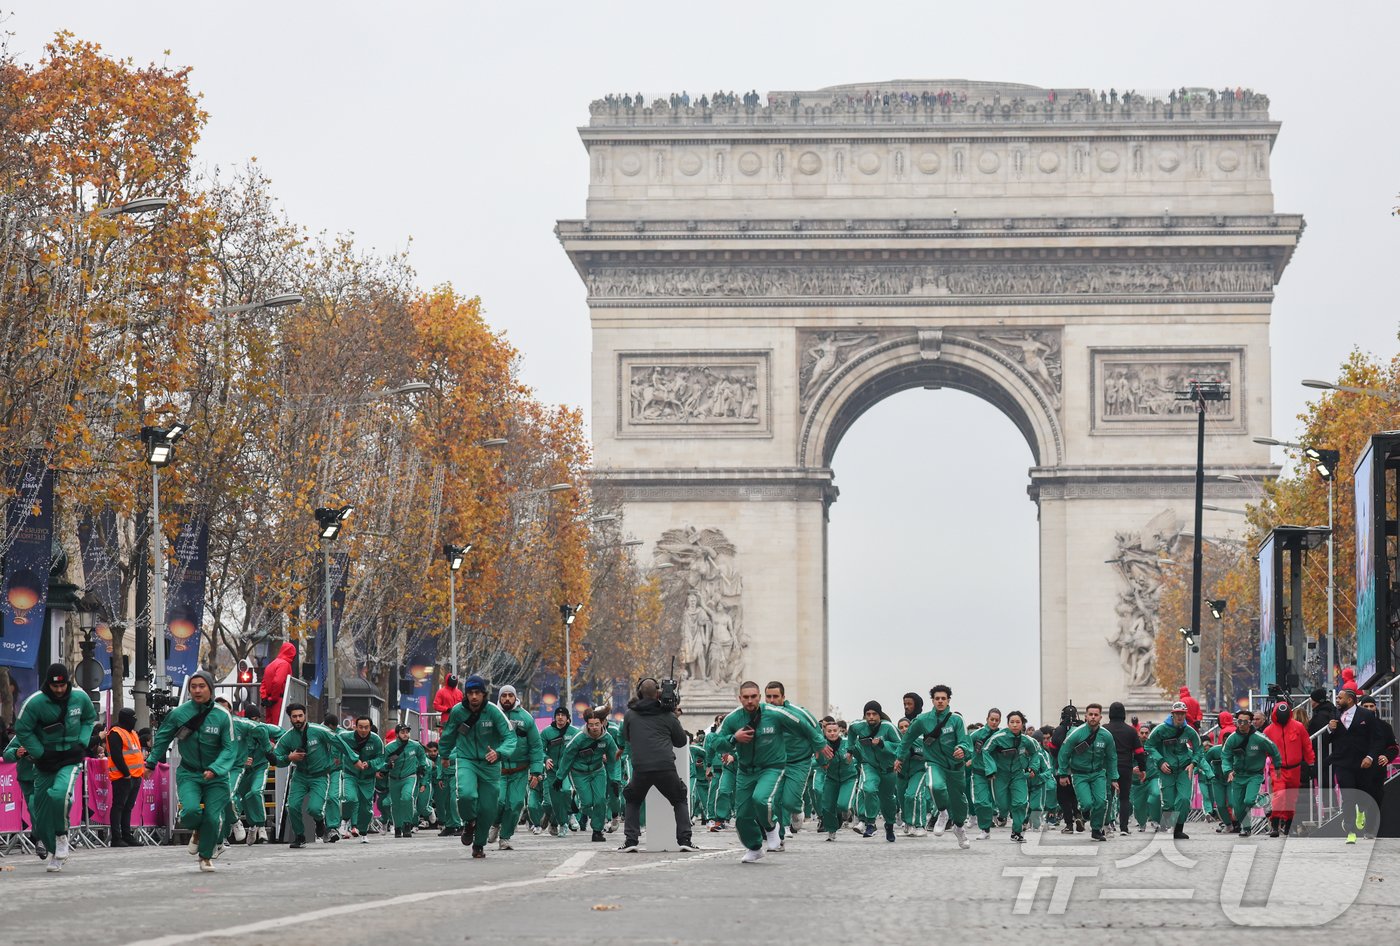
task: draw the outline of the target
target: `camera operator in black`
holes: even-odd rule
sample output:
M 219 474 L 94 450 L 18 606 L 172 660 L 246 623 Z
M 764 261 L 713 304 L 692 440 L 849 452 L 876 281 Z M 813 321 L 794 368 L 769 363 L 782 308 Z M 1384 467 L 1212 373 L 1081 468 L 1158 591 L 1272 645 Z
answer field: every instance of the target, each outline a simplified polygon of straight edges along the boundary
M 1077 831 L 1082 833 L 1084 828 L 1083 813 L 1079 811 L 1074 789 L 1057 781 L 1056 787 L 1057 803 L 1061 810 L 1064 823 L 1061 833 L 1072 834 Z M 1057 762 L 1059 747 L 1063 745 L 1069 733 L 1082 724 L 1077 716 L 1077 709 L 1072 703 L 1065 706 L 1062 711 L 1060 725 L 1055 729 L 1051 739 L 1050 752 L 1053 762 Z
M 622 793 L 625 801 L 625 839 L 620 851 L 635 852 L 638 846 L 641 806 L 650 789 L 656 787 L 674 808 L 677 841 L 681 851 L 696 850 L 691 837 L 691 827 L 686 785 L 676 771 L 674 749 L 688 746 L 687 735 L 678 718 L 674 704 L 664 704 L 660 699 L 660 686 L 654 678 L 644 678 L 638 685 L 637 695 L 629 704 L 622 726 L 622 738 L 631 748 L 632 776 Z M 654 831 L 660 826 L 652 825 Z

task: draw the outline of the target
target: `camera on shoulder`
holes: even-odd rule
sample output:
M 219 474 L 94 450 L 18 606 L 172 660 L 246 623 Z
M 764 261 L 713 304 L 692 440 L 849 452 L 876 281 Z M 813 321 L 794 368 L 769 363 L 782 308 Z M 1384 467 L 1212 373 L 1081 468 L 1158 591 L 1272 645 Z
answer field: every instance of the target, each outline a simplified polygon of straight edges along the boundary
M 674 655 L 671 660 L 671 666 L 669 676 L 658 681 L 659 691 L 658 699 L 663 709 L 668 712 L 674 712 L 679 706 L 681 701 L 678 681 L 675 677 L 675 660 Z

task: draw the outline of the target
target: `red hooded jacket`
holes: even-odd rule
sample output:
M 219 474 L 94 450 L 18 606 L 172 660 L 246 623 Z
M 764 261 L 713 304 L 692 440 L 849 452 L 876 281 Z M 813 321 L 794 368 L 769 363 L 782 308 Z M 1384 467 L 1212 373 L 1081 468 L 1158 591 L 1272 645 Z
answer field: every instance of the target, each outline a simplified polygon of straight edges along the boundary
M 1271 715 L 1269 724 L 1263 730 L 1264 735 L 1278 747 L 1281 755 L 1285 772 L 1297 771 L 1300 764 L 1311 765 L 1315 763 L 1315 755 L 1312 743 L 1305 725 L 1293 718 L 1287 703 L 1280 702 L 1276 704 Z
M 1199 729 L 1202 718 L 1202 711 L 1198 700 L 1191 695 L 1188 687 L 1182 686 L 1179 691 L 1179 695 L 1178 699 L 1186 704 L 1187 710 L 1187 719 L 1192 723 L 1193 727 Z
M 440 718 L 445 719 L 454 707 L 463 701 L 464 697 L 463 691 L 456 686 L 456 677 L 449 675 L 444 684 L 435 694 L 432 705 L 433 711 L 441 714 Z
M 1234 720 L 1233 714 L 1228 711 L 1222 711 L 1219 715 L 1219 728 L 1215 737 L 1215 744 L 1223 745 L 1225 740 L 1232 734 L 1236 732 L 1236 726 Z
M 264 670 L 260 687 L 260 697 L 265 709 L 264 720 L 273 725 L 280 725 L 280 714 L 287 681 L 292 672 L 293 662 L 296 652 L 295 646 L 289 642 L 282 644 L 277 657 L 270 661 Z

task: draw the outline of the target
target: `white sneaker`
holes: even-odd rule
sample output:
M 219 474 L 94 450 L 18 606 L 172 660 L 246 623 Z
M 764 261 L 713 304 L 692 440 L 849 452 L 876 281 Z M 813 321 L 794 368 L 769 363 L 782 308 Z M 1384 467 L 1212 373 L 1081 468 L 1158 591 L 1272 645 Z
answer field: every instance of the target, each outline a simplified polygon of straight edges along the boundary
M 199 860 L 199 870 L 202 872 L 214 872 L 215 868 L 211 859 L 201 858 Z
M 923 828 L 914 828 L 911 832 L 911 837 L 919 838 L 926 837 L 928 832 Z
M 963 826 L 959 825 L 953 829 L 959 848 L 964 850 L 970 848 L 970 842 L 966 836 Z
M 764 855 L 763 849 L 757 850 L 747 850 L 741 860 L 741 863 L 754 863 L 761 859 Z
M 944 834 L 948 821 L 948 812 L 945 810 L 939 812 L 933 832 L 935 837 L 940 837 Z
M 541 834 L 543 829 L 538 825 L 532 825 L 531 830 L 532 834 L 537 836 Z
M 243 839 L 245 844 L 249 846 L 256 844 L 262 829 L 255 826 L 250 829 L 245 831 L 245 835 Z
M 488 836 L 488 843 L 495 843 L 499 838 L 499 825 L 493 825 L 490 830 Z
M 559 828 L 555 825 L 551 825 L 549 829 L 550 836 L 555 837 L 559 837 Z
M 361 844 L 366 844 L 370 843 L 367 835 L 363 835 L 365 836 L 361 836 L 360 841 Z
M 799 813 L 792 815 L 789 826 L 792 833 L 796 833 L 800 831 L 805 820 L 802 814 Z
M 989 830 L 984 830 L 979 834 L 977 835 L 976 840 L 982 841 L 983 840 L 988 840 L 992 837 Z
M 832 842 L 836 841 L 837 836 L 837 832 L 833 831 L 828 833 L 827 841 L 831 841 Z
M 782 849 L 782 841 L 778 828 L 775 827 L 767 833 L 765 846 L 767 851 L 772 852 L 776 852 Z
M 67 835 L 60 835 L 56 840 L 54 855 L 54 859 L 61 861 L 65 861 L 71 853 L 71 847 Z
M 901 833 L 907 837 L 912 835 L 912 826 L 907 822 L 901 822 Z
M 245 843 L 247 838 L 248 832 L 241 821 L 235 821 L 232 830 L 233 840 L 238 843 Z
M 46 868 L 46 872 L 51 872 L 56 873 L 61 871 L 64 865 L 64 861 L 53 858 L 51 858 Z
M 197 830 L 192 832 L 187 848 L 187 852 L 192 856 L 198 856 L 199 838 L 199 833 Z
M 498 850 L 513 850 L 513 847 L 509 839 L 498 839 Z
M 212 855 L 212 859 L 218 859 L 224 852 L 228 850 L 230 846 L 227 842 L 223 842 L 216 847 Z

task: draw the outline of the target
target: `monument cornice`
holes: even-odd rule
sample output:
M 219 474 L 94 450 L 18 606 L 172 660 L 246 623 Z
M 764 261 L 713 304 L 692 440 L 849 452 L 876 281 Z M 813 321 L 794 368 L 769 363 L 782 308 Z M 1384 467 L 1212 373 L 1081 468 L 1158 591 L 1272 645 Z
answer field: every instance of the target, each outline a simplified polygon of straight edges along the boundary
M 620 502 L 820 502 L 826 504 L 834 502 L 839 492 L 833 481 L 834 476 L 829 468 L 793 468 L 593 469 L 590 474 L 594 491 Z
M 1031 499 L 1178 498 L 1195 498 L 1195 467 L 1162 465 L 1145 466 L 1087 465 L 1082 466 L 1036 467 L 1030 470 L 1031 484 L 1026 488 Z M 1282 469 L 1278 465 L 1242 467 L 1206 467 L 1205 497 L 1220 498 L 1258 502 L 1262 483 L 1276 479 Z M 1240 476 L 1239 482 L 1218 479 L 1222 475 Z

